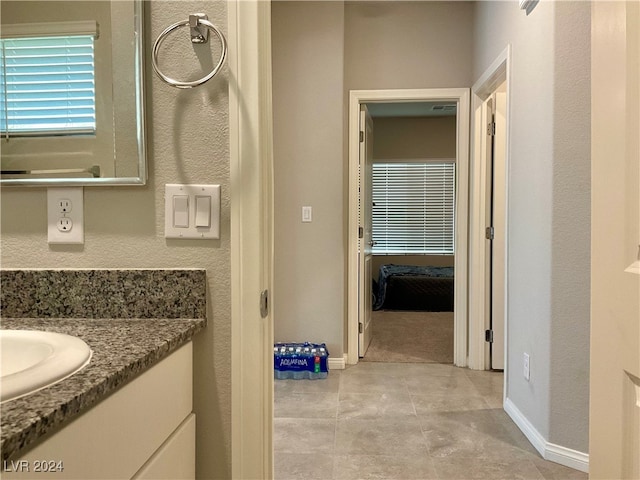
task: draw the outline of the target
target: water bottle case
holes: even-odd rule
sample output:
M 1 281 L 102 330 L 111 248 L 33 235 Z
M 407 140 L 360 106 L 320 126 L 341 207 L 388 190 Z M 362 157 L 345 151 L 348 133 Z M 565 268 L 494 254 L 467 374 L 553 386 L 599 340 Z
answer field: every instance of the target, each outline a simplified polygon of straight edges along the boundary
M 327 378 L 328 374 L 328 361 L 329 353 L 324 343 L 318 344 L 306 342 L 302 343 L 276 343 L 274 346 L 274 377 L 277 379 L 316 379 Z

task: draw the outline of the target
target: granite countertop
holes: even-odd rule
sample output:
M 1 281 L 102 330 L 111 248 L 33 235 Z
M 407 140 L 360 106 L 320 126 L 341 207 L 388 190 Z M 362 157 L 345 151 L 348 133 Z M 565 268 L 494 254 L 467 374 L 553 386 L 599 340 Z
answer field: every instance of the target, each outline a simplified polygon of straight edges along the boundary
M 89 409 L 112 392 L 187 342 L 207 324 L 205 319 L 80 319 L 62 318 L 58 319 L 2 318 L 1 329 L 44 330 L 74 335 L 84 340 L 94 352 L 89 364 L 74 375 L 54 385 L 26 396 L 5 402 L 0 405 L 1 425 L 1 450 L 2 460 L 16 460 L 27 447 L 44 434 L 58 429 L 79 414 Z

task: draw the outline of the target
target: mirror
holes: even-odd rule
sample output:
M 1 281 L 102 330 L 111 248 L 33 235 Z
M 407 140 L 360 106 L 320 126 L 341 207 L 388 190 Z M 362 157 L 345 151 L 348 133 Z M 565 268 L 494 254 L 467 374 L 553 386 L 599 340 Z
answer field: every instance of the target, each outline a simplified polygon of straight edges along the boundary
M 71 0 L 67 1 L 47 0 L 31 1 L 3 0 L 0 4 L 2 24 L 0 31 L 0 156 L 2 185 L 59 186 L 126 185 L 145 185 L 147 177 L 145 147 L 143 71 L 143 0 Z

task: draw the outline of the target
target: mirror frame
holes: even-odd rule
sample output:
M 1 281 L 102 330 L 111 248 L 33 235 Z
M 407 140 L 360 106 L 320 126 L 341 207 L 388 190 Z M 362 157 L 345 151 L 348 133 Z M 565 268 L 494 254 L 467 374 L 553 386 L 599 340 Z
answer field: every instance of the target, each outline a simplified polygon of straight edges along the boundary
M 135 104 L 138 176 L 132 177 L 77 178 L 24 178 L 0 179 L 1 187 L 12 186 L 26 186 L 43 187 L 66 186 L 125 186 L 146 185 L 148 177 L 146 151 L 145 104 L 145 91 L 144 84 L 145 80 L 144 41 L 144 6 L 145 0 L 132 0 L 134 4 L 134 70 L 136 87 L 135 92 L 136 96 Z

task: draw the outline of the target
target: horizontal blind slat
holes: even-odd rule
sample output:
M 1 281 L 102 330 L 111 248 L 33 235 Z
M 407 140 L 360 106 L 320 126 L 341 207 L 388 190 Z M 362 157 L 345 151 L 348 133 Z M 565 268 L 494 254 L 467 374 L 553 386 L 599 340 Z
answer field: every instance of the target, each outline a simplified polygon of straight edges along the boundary
M 372 239 L 377 242 L 373 249 L 374 253 L 452 254 L 454 247 L 455 181 L 455 163 L 436 163 L 386 164 L 378 163 L 373 165 L 373 189 L 372 194 L 373 206 Z
M 0 40 L 2 49 L 1 64 L 3 74 L 0 81 L 3 98 L 0 108 L 0 130 L 7 133 L 54 134 L 69 131 L 95 132 L 96 127 L 95 96 L 94 37 L 90 35 L 76 35 L 72 36 L 52 36 L 36 38 L 16 38 Z

